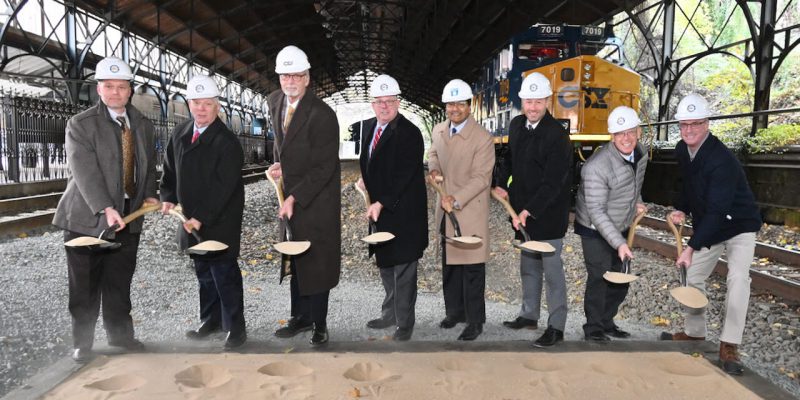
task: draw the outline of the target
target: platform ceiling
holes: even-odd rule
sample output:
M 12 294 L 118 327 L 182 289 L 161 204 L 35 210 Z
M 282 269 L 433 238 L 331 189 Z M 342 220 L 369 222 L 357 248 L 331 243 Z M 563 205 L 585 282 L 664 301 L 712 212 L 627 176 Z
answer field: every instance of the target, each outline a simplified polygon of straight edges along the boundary
M 324 99 L 340 91 L 337 102 L 364 102 L 370 77 L 362 71 L 390 74 L 399 81 L 404 97 L 410 102 L 427 111 L 439 110 L 441 89 L 449 79 L 459 78 L 471 81 L 476 78 L 480 67 L 509 37 L 535 23 L 560 23 L 581 24 L 600 23 L 626 8 L 630 8 L 642 1 L 612 0 L 297 0 L 290 1 L 243 0 L 77 0 L 75 5 L 90 12 L 111 18 L 113 23 L 151 40 L 159 39 L 168 48 L 260 92 L 269 92 L 279 87 L 273 64 L 276 54 L 284 45 L 293 44 L 305 50 L 310 57 L 313 86 L 318 95 Z

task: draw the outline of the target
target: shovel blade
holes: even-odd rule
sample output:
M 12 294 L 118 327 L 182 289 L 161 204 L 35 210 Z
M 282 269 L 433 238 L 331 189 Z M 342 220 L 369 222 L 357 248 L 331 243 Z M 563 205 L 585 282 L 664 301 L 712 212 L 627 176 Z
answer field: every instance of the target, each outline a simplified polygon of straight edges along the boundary
M 688 307 L 697 309 L 705 307 L 708 303 L 707 297 L 699 290 L 692 287 L 682 286 L 670 290 L 670 295 L 681 304 Z
M 292 256 L 301 254 L 308 250 L 311 244 L 310 241 L 287 241 L 283 242 L 277 243 L 274 246 L 275 250 L 283 254 Z
M 386 242 L 392 240 L 396 236 L 389 232 L 377 232 L 364 237 L 360 240 L 369 244 L 377 244 Z
M 527 252 L 538 253 L 550 253 L 555 252 L 555 248 L 551 245 L 549 243 L 536 241 L 528 241 L 519 244 L 515 244 L 515 247 Z
M 455 242 L 468 245 L 475 245 L 479 244 L 483 241 L 480 237 L 474 236 L 460 236 L 456 237 L 449 237 L 447 238 Z
M 208 240 L 201 242 L 196 245 L 186 249 L 189 254 L 203 255 L 205 254 L 218 252 L 226 250 L 229 247 L 225 244 L 217 241 L 211 240 Z
M 108 241 L 94 237 L 88 236 L 81 236 L 83 237 L 78 237 L 68 241 L 64 243 L 65 246 L 70 247 L 82 247 L 95 246 L 107 244 L 111 244 Z
M 612 283 L 623 284 L 629 283 L 634 281 L 638 279 L 638 276 L 634 275 L 617 272 L 608 271 L 603 274 L 604 279 Z

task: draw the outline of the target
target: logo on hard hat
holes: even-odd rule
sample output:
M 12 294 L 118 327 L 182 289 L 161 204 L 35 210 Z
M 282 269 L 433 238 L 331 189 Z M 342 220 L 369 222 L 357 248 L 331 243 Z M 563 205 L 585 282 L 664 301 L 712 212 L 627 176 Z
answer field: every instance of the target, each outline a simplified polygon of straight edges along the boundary
M 458 88 L 454 88 L 452 89 L 451 90 L 450 95 L 453 96 L 457 96 L 459 92 Z
M 623 125 L 625 122 L 625 118 L 623 117 L 621 117 L 616 120 L 618 121 L 616 121 L 618 125 Z
M 285 66 L 289 66 L 293 65 L 293 61 L 284 61 L 283 64 Z
M 119 72 L 120 69 L 118 65 L 111 65 L 110 68 L 109 68 L 112 73 L 116 73 Z
M 384 91 L 388 90 L 388 84 L 385 83 L 380 85 L 380 89 Z
M 690 112 L 694 112 L 696 110 L 696 106 L 694 104 L 690 104 L 689 106 L 688 104 L 687 111 Z
M 196 84 L 195 90 L 196 92 L 201 93 L 204 91 L 204 86 L 200 84 L 198 84 L 197 86 Z
M 536 92 L 538 89 L 538 85 L 536 84 L 531 84 L 529 88 L 531 92 Z

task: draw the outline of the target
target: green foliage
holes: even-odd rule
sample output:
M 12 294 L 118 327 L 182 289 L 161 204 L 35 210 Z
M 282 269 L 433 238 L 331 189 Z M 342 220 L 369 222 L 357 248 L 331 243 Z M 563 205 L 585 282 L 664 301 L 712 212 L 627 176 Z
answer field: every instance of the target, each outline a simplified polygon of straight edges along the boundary
M 800 144 L 800 124 L 785 124 L 781 125 L 776 125 L 763 129 L 759 129 L 756 136 L 747 138 L 746 142 L 748 151 L 753 154 L 757 153 L 780 152 L 781 148 L 791 145 L 796 145 Z
M 736 118 L 738 119 L 718 120 L 712 122 L 712 126 L 710 130 L 728 147 L 735 152 L 739 152 L 746 148 L 746 143 L 747 143 L 752 122 L 750 118 Z

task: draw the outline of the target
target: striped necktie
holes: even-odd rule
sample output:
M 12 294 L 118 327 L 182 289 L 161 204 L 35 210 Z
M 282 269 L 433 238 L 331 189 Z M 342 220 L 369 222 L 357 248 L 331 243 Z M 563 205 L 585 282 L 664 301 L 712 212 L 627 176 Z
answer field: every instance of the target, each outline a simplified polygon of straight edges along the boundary
M 117 116 L 116 119 L 121 124 L 122 132 L 122 136 L 123 179 L 125 192 L 129 198 L 133 198 L 135 194 L 136 190 L 134 178 L 135 162 L 135 142 L 131 131 L 127 126 L 127 122 L 124 116 Z

